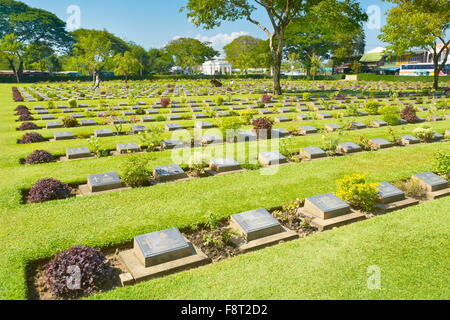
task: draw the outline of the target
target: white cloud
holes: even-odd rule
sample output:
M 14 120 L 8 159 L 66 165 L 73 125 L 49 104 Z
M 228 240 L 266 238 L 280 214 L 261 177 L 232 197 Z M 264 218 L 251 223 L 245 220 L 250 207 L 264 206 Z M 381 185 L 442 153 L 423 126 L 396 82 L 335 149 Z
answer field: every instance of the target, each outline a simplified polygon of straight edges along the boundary
M 234 32 L 230 34 L 225 34 L 221 33 L 210 37 L 198 34 L 195 38 L 203 42 L 210 42 L 215 49 L 221 49 L 225 46 L 230 43 L 237 38 L 244 35 L 249 35 L 249 33 L 247 32 L 241 31 L 239 32 Z

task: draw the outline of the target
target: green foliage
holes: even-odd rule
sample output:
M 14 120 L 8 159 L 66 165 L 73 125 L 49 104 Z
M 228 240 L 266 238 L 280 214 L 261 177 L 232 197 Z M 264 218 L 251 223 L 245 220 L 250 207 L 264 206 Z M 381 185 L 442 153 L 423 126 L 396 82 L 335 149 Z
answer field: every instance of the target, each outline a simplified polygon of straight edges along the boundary
M 202 237 L 203 245 L 207 247 L 214 246 L 214 247 L 223 248 L 231 243 L 231 239 L 238 234 L 230 228 L 220 228 L 220 217 L 212 213 L 205 214 L 204 220 L 205 220 L 204 224 L 208 229 Z
M 253 110 L 246 110 L 242 112 L 240 116 L 242 124 L 247 125 L 248 125 L 252 124 L 253 120 L 252 122 L 253 117 L 257 115 L 258 113 L 257 111 Z
M 311 93 L 305 92 L 304 94 L 303 92 L 302 99 L 304 101 L 310 101 L 311 99 Z
M 149 151 L 156 151 L 161 145 L 163 139 L 163 135 L 164 131 L 163 129 L 157 126 L 151 126 L 148 131 L 140 132 L 139 131 L 138 139 L 139 137 L 141 147 L 146 147 L 148 152 Z
M 179 39 L 173 40 L 166 45 L 165 50 L 171 55 L 175 58 L 175 64 L 183 68 L 193 68 L 213 58 L 219 54 L 219 53 L 211 47 L 209 43 L 204 43 L 196 39 L 190 38 L 177 38 Z
M 77 108 L 78 106 L 77 101 L 74 99 L 70 99 L 68 102 L 68 103 L 71 109 L 72 108 Z
M 434 171 L 438 174 L 444 176 L 449 177 L 450 175 L 450 153 L 438 152 L 436 155 L 436 162 Z
M 352 174 L 354 175 L 349 175 L 340 180 L 337 181 L 337 196 L 347 202 L 355 208 L 368 212 L 372 211 L 375 203 L 378 197 L 378 193 L 377 184 L 367 182 L 365 176 L 360 174 Z
M 410 197 L 418 199 L 422 199 L 426 198 L 426 194 L 427 192 L 420 183 L 419 181 L 411 179 L 409 179 L 410 180 L 396 182 L 394 185 L 395 186 L 404 192 L 407 197 Z
M 149 162 L 149 159 L 145 157 L 134 155 L 130 155 L 126 157 L 125 156 L 123 161 L 120 166 L 120 176 L 123 181 L 129 186 L 135 188 L 144 186 L 148 183 L 151 174 L 147 167 Z
M 75 127 L 79 126 L 79 123 L 77 119 L 72 117 L 66 117 L 62 119 L 62 120 L 64 127 L 69 128 Z
M 230 44 L 229 44 L 224 47 L 224 51 L 226 55 L 226 60 L 232 64 L 234 68 L 240 69 L 242 73 L 246 73 L 247 70 L 251 68 L 266 68 L 270 66 L 270 62 L 271 60 L 268 42 L 263 40 L 246 35 L 234 39 Z
M 224 141 L 234 141 L 237 134 L 239 130 L 242 126 L 242 122 L 240 118 L 238 117 L 224 117 L 222 118 L 218 118 L 217 120 L 217 124 L 222 133 L 222 138 L 223 136 Z
M 92 137 L 87 140 L 89 150 L 97 156 L 95 157 L 101 158 L 99 157 L 107 156 L 109 152 L 106 150 L 102 149 L 101 143 L 101 139 L 96 137 Z
M 354 116 L 358 115 L 358 106 L 355 104 L 349 104 L 346 109 L 346 114 L 349 116 Z
M 414 136 L 421 140 L 421 141 L 426 142 L 433 140 L 433 136 L 434 132 L 433 131 L 430 127 L 426 125 L 423 125 L 413 130 L 415 131 L 413 131 Z
M 370 100 L 365 103 L 365 105 L 364 110 L 371 115 L 375 115 L 378 114 L 380 106 L 380 104 L 378 101 L 374 100 Z
M 321 135 L 322 140 L 321 149 L 325 151 L 326 152 L 328 156 L 332 156 L 336 154 L 336 150 L 339 143 L 342 135 L 342 131 L 334 132 L 329 132 L 325 130 L 322 131 L 322 137 Z
M 399 124 L 400 120 L 400 112 L 397 106 L 387 105 L 383 106 L 380 110 L 381 115 L 383 116 L 383 120 L 391 126 L 394 126 Z

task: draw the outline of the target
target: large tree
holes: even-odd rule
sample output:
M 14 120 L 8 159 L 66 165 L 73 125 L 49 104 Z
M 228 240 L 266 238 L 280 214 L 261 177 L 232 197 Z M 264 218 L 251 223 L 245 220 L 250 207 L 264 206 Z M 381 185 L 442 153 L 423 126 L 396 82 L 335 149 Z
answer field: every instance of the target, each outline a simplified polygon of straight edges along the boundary
M 78 64 L 89 74 L 93 76 L 93 80 L 98 75 L 107 69 L 114 70 L 113 57 L 117 54 L 123 54 L 124 52 L 129 50 L 129 46 L 126 42 L 105 30 L 102 31 L 96 30 L 79 29 L 73 32 L 76 42 L 75 47 L 72 53 Z
M 301 62 L 310 76 L 312 64 L 311 58 L 316 56 L 326 59 L 333 57 L 333 60 L 338 61 L 347 57 L 356 56 L 363 54 L 365 46 L 363 24 L 368 18 L 361 8 L 359 4 L 353 0 L 324 0 L 312 8 L 307 15 L 294 19 L 288 27 L 286 31 L 286 55 L 290 53 L 297 53 Z
M 0 40 L 2 40 L 2 47 L 7 51 L 1 51 L 3 58 L 7 60 L 11 69 L 14 71 L 17 81 L 20 81 L 24 67 L 24 56 L 21 50 L 11 50 L 20 47 L 24 51 L 30 46 L 35 46 L 28 50 L 40 47 L 47 47 L 53 49 L 47 51 L 48 57 L 56 51 L 62 52 L 70 49 L 73 43 L 73 39 L 69 33 L 65 30 L 65 23 L 52 13 L 40 9 L 32 8 L 21 2 L 10 0 L 0 0 Z
M 125 53 L 114 56 L 113 61 L 115 66 L 114 70 L 116 74 L 121 76 L 125 76 L 125 80 L 127 81 L 129 76 L 133 75 L 137 75 L 139 73 L 141 65 L 139 61 L 130 51 L 126 51 Z
M 450 26 L 450 1 L 446 0 L 387 0 L 398 5 L 389 10 L 387 18 L 387 24 L 383 27 L 380 39 L 389 43 L 388 49 L 392 51 L 396 54 L 403 54 L 414 48 L 422 48 L 428 50 L 433 53 L 434 73 L 434 82 L 433 87 L 436 91 L 439 87 L 439 77 L 440 73 L 444 68 L 447 62 L 450 49 L 450 41 L 447 33 Z
M 241 19 L 245 19 L 254 24 L 266 33 L 269 40 L 269 46 L 272 56 L 272 65 L 274 84 L 274 94 L 282 94 L 282 90 L 280 81 L 281 67 L 285 42 L 285 33 L 286 29 L 292 20 L 296 18 L 307 16 L 312 8 L 321 2 L 321 0 L 187 0 L 187 5 L 183 9 L 188 11 L 188 16 L 195 25 L 204 27 L 208 29 L 220 26 L 223 21 L 236 21 Z M 263 9 L 267 14 L 270 22 L 270 26 L 264 24 L 256 18 L 255 13 L 258 9 Z
M 173 58 L 165 49 L 161 49 L 153 48 L 148 51 L 148 68 L 149 72 L 154 73 L 168 73 L 175 64 Z
M 245 35 L 237 38 L 223 48 L 226 55 L 226 60 L 235 68 L 240 69 L 242 73 L 246 73 L 247 70 L 251 68 L 266 68 L 270 67 L 270 52 L 268 42 L 251 36 Z
M 210 60 L 220 53 L 211 47 L 209 43 L 202 42 L 196 39 L 190 38 L 179 38 L 174 40 L 173 40 L 168 44 L 166 45 L 165 49 L 167 53 L 173 56 L 176 64 L 184 69 L 189 68 L 193 69 L 198 66 L 209 60 Z

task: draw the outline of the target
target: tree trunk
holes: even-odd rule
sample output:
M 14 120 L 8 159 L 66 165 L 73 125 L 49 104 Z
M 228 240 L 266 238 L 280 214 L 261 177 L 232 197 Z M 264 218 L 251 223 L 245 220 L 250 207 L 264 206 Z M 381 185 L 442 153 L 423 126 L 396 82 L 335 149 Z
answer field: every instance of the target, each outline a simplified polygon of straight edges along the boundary
M 281 57 L 279 60 L 278 58 L 274 56 L 273 76 L 273 80 L 274 84 L 273 93 L 275 95 L 282 95 L 282 90 L 280 82 L 281 75 Z
M 20 83 L 20 77 L 21 75 L 20 70 L 15 67 L 14 62 L 12 59 L 8 59 L 8 62 L 12 71 L 13 71 L 17 83 Z
M 438 57 L 435 55 L 434 59 L 433 57 L 434 65 L 434 76 L 433 89 L 437 91 L 439 88 L 439 75 L 440 71 Z

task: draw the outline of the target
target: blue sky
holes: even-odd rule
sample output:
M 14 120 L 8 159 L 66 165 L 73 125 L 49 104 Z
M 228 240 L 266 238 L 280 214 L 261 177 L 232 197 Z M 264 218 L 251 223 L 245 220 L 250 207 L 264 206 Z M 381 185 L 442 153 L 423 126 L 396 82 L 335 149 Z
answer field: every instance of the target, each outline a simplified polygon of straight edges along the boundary
M 187 0 L 169 0 L 163 1 L 155 0 L 33 0 L 23 0 L 27 5 L 44 9 L 52 12 L 66 22 L 70 15 L 66 9 L 71 5 L 79 6 L 81 13 L 81 27 L 91 29 L 105 29 L 128 41 L 133 41 L 148 49 L 154 47 L 160 48 L 176 37 L 184 36 L 197 38 L 203 41 L 211 41 L 216 49 L 220 49 L 235 37 L 244 34 L 248 34 L 265 39 L 265 34 L 257 27 L 246 21 L 229 22 L 223 23 L 221 27 L 211 30 L 206 30 L 194 27 L 186 18 L 186 13 L 180 12 L 180 8 L 185 4 Z M 370 28 L 366 27 L 366 51 L 384 44 L 377 39 L 379 28 Z M 385 13 L 391 5 L 380 0 L 361 0 L 361 5 L 365 10 L 370 6 L 379 6 L 381 14 L 381 25 L 385 24 Z M 263 12 L 259 12 L 255 15 L 264 23 L 269 24 Z

